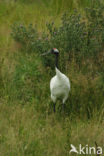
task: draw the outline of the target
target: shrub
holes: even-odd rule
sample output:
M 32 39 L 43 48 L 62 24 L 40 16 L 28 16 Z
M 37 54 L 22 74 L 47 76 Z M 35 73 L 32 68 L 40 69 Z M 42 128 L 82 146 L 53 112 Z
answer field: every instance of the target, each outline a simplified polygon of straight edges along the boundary
M 97 53 L 101 51 L 103 47 L 104 37 L 104 23 L 103 8 L 104 8 L 100 3 L 98 8 L 94 7 L 88 8 L 86 10 L 86 16 L 88 20 L 87 20 L 83 17 L 75 10 L 72 14 L 66 13 L 62 16 L 61 21 L 61 26 L 57 27 L 56 27 L 54 23 L 48 23 L 46 24 L 47 30 L 46 32 L 41 32 L 43 33 L 39 34 L 37 29 L 35 25 L 35 27 L 31 24 L 27 27 L 24 25 L 15 23 L 12 27 L 12 35 L 14 39 L 22 44 L 25 50 L 25 51 L 32 52 L 36 52 L 40 54 L 54 47 L 58 48 L 60 51 L 61 68 L 62 67 L 64 68 L 66 60 L 67 58 L 70 62 L 74 55 L 74 57 L 78 64 L 80 64 L 82 59 L 82 58 L 91 57 L 96 58 Z M 42 58 L 44 65 L 53 67 L 53 61 L 52 57 L 48 56 L 49 57 Z M 63 67 L 63 63 L 64 61 L 64 65 Z

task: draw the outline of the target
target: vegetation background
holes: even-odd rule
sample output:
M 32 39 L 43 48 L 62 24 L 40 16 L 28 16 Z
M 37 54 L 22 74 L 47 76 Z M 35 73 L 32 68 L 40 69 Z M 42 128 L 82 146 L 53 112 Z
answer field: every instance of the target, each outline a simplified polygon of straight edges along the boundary
M 76 155 L 75 153 L 71 154 L 69 153 L 71 144 L 75 145 L 78 149 L 79 144 L 93 146 L 95 146 L 95 142 L 104 149 L 104 67 L 104 49 L 103 51 L 104 43 L 104 1 L 94 0 L 14 0 L 0 0 L 0 156 L 61 156 Z M 52 57 L 41 57 L 40 54 L 52 47 L 57 47 L 60 51 L 60 70 L 70 78 L 71 84 L 71 89 L 68 100 L 66 103 L 65 115 L 57 109 L 57 113 L 53 114 L 52 105 L 50 97 L 49 84 L 51 77 L 55 75 L 53 59 Z M 60 105 L 60 100 L 56 106 Z

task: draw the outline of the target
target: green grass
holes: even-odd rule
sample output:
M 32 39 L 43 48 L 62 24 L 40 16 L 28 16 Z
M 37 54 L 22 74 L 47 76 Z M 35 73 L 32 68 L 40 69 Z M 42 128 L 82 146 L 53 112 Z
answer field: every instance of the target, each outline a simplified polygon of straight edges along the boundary
M 60 24 L 60 18 L 62 14 L 65 10 L 73 11 L 77 6 L 80 11 L 84 12 L 83 8 L 90 5 L 89 0 L 84 1 L 80 0 L 74 1 L 54 0 L 48 1 L 17 0 L 16 2 L 8 0 L 9 1 L 0 1 L 0 156 L 5 156 L 69 156 L 70 144 L 72 144 L 78 147 L 80 143 L 84 146 L 88 144 L 88 145 L 95 146 L 95 140 L 99 146 L 103 147 L 103 153 L 104 151 L 104 135 L 103 131 L 104 127 L 104 100 L 102 87 L 103 82 L 103 78 L 100 74 L 92 76 L 98 68 L 99 70 L 97 63 L 90 59 L 86 63 L 83 59 L 83 72 L 81 69 L 75 62 L 74 57 L 71 63 L 66 63 L 66 75 L 70 78 L 71 82 L 71 89 L 67 103 L 68 107 L 68 114 L 64 116 L 64 115 L 57 110 L 56 114 L 53 113 L 51 103 L 49 87 L 49 82 L 51 78 L 54 74 L 49 68 L 45 68 L 42 63 L 41 58 L 35 53 L 25 53 L 25 51 L 21 49 L 22 45 L 14 41 L 10 34 L 11 32 L 11 25 L 15 22 L 24 23 L 26 26 L 30 23 L 37 24 L 39 32 L 46 30 L 45 25 L 47 21 L 54 21 L 57 26 Z M 104 55 L 102 51 L 97 58 L 102 65 L 104 64 Z M 88 108 L 91 108 L 92 112 L 90 112 Z M 88 104 L 87 109 L 85 106 Z M 98 105 L 101 104 L 101 107 Z M 88 112 L 88 116 L 86 115 Z M 72 154 L 73 156 L 76 154 Z

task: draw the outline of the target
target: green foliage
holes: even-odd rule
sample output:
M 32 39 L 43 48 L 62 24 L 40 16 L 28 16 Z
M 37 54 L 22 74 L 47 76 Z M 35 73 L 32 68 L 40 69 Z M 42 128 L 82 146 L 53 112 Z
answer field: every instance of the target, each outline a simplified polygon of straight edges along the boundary
M 86 9 L 87 23 L 85 20 L 76 10 L 72 14 L 66 13 L 62 16 L 61 21 L 61 26 L 57 27 L 55 26 L 54 22 L 46 24 L 47 31 L 40 34 L 38 33 L 37 28 L 31 25 L 31 23 L 26 29 L 25 25 L 18 24 L 14 24 L 12 27 L 12 35 L 15 40 L 20 42 L 21 43 L 22 43 L 25 48 L 25 51 L 32 52 L 36 51 L 39 55 L 51 48 L 55 47 L 59 49 L 60 51 L 60 58 L 61 66 L 63 66 L 63 61 L 65 65 L 65 63 L 66 59 L 70 61 L 74 58 L 78 64 L 80 64 L 82 59 L 87 57 L 89 58 L 91 57 L 96 59 L 97 54 L 101 51 L 103 47 L 104 37 L 104 20 L 103 11 L 104 6 L 102 6 L 102 4 L 98 4 L 100 5 L 98 8 L 91 7 Z M 42 58 L 43 62 L 46 66 L 50 66 L 53 67 L 53 60 L 49 57 L 45 57 L 47 58 Z M 52 63 L 49 64 L 49 62 L 52 62 Z
M 9 85 L 8 81 L 7 84 L 8 88 L 6 89 L 9 99 L 10 102 L 16 101 L 14 100 L 20 101 L 21 104 L 24 104 L 25 102 L 29 103 L 27 102 L 32 102 L 33 100 L 34 95 L 36 95 L 37 89 L 37 85 L 41 80 L 41 74 L 39 70 L 38 63 L 39 65 L 39 60 L 35 60 L 34 56 L 31 57 L 27 56 L 19 56 L 18 59 L 19 59 L 19 63 L 15 66 L 15 70 L 12 78 L 12 81 Z M 10 89 L 11 87 L 12 89 L 12 90 Z
M 93 8 L 87 8 L 86 11 L 86 15 L 89 21 L 88 20 L 89 24 L 87 25 L 88 29 L 88 38 L 87 42 L 89 49 L 90 54 L 93 52 L 95 56 L 97 52 L 101 51 L 103 47 L 104 37 L 104 14 L 103 16 L 104 10 L 104 5 L 100 4 L 99 3 L 99 8 L 98 6 L 92 9 Z M 90 51 L 92 50 L 92 52 Z M 93 51 L 92 49 L 93 48 Z
M 98 55 L 102 52 L 104 40 L 104 18 L 103 13 L 104 7 L 101 2 L 96 5 L 91 5 L 91 7 L 85 9 L 86 18 L 80 14 L 75 10 L 70 15 L 67 11 L 61 18 L 61 25 L 57 27 L 54 22 L 50 22 L 46 23 L 47 30 L 40 33 L 38 32 L 37 27 L 31 24 L 27 26 L 16 23 L 12 26 L 12 35 L 14 39 L 22 44 L 23 51 L 27 52 L 28 55 L 34 54 L 34 52 L 39 56 L 46 51 L 54 47 L 58 48 L 60 51 L 60 65 L 61 71 L 65 72 L 66 66 L 74 60 L 77 65 L 77 72 L 82 72 L 87 76 L 87 72 L 89 72 L 91 78 L 92 73 L 95 76 L 99 74 L 100 75 L 98 81 L 96 85 L 92 86 L 92 82 L 87 77 L 87 87 L 82 85 L 80 80 L 77 84 L 72 81 L 72 87 L 69 100 L 66 105 L 66 113 L 73 116 L 73 111 L 76 115 L 80 114 L 85 116 L 89 118 L 93 115 L 93 109 L 100 109 L 103 103 L 103 74 L 102 76 L 103 62 L 99 67 L 99 60 L 97 60 Z M 41 60 L 46 67 L 51 67 L 51 69 L 54 69 L 54 56 L 49 55 L 51 56 L 41 57 Z M 87 60 L 93 60 L 98 68 L 98 72 L 89 70 L 89 63 L 87 63 Z M 25 92 L 26 94 L 26 98 L 34 96 L 28 93 L 28 88 Z M 23 72 L 19 65 L 19 70 L 21 69 L 20 76 Z M 30 88 L 30 92 L 33 93 L 34 89 Z M 97 96 L 100 94 L 100 87 L 102 91 L 101 96 Z M 15 78 L 18 78 L 19 74 L 18 72 Z M 15 84 L 21 84 L 18 80 Z M 83 66 L 83 60 L 86 63 Z M 42 89 L 40 86 L 40 91 L 42 91 Z M 48 90 L 47 86 L 45 90 Z M 30 66 L 31 63 L 27 64 Z M 43 95 L 46 97 L 46 94 Z M 50 71 L 50 75 L 52 74 Z M 77 79 L 78 73 L 76 77 Z M 24 86 L 23 84 L 20 86 Z M 45 108 L 43 105 L 43 109 Z M 32 70 L 32 65 L 31 68 Z M 84 89 L 84 94 L 83 92 Z
M 70 144 L 72 144 L 78 147 L 80 142 L 83 146 L 88 145 L 95 146 L 94 142 L 96 141 L 99 146 L 103 147 L 104 143 L 103 135 L 104 123 L 104 56 L 103 47 L 104 37 L 103 24 L 104 20 L 103 13 L 103 4 L 101 5 L 102 0 L 26 0 L 1 0 L 0 5 L 0 74 L 0 155 L 3 156 L 61 156 L 69 156 Z M 60 70 L 70 78 L 71 84 L 71 90 L 65 106 L 65 113 L 59 111 L 58 107 L 61 108 L 61 102 L 57 101 L 55 115 L 53 112 L 53 104 L 50 97 L 49 84 L 51 77 L 55 75 L 55 71 L 50 69 L 48 66 L 54 69 L 54 58 L 51 56 L 40 57 L 41 54 L 53 47 L 60 49 Z M 61 19 L 61 25 L 59 19 L 65 10 L 69 10 L 70 13 L 64 14 Z M 10 25 L 14 23 L 16 22 L 12 27 L 12 31 L 13 39 L 10 35 Z M 30 22 L 36 23 L 36 26 L 29 24 Z M 76 6 L 78 11 L 72 11 Z M 47 22 L 46 29 L 45 28 L 45 22 Z M 14 42 L 13 38 L 17 41 L 18 42 Z M 51 22 L 54 18 L 55 22 Z M 85 10 L 84 10 L 87 6 L 89 7 Z
M 12 26 L 13 30 L 12 35 L 14 38 L 16 40 L 21 43 L 25 46 L 26 46 L 26 48 L 30 51 L 32 47 L 34 41 L 37 41 L 38 36 L 37 32 L 32 26 L 32 24 L 29 25 L 27 29 L 24 25 L 19 24 L 21 25 L 17 25 L 15 24 Z

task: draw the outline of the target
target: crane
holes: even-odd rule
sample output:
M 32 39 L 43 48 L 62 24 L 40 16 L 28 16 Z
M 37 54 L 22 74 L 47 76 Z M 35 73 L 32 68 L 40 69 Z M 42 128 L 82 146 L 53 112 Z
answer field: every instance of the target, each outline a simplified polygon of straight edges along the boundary
M 51 50 L 47 52 L 42 54 L 42 55 L 53 54 L 55 57 L 55 68 L 56 74 L 55 76 L 51 78 L 50 82 L 50 86 L 51 98 L 54 104 L 54 108 L 53 109 L 55 113 L 55 109 L 56 101 L 59 97 L 61 97 L 63 106 L 63 110 L 64 109 L 64 105 L 68 97 L 70 89 L 70 83 L 69 78 L 58 69 L 58 64 L 59 54 L 59 50 L 55 48 L 51 49 Z

